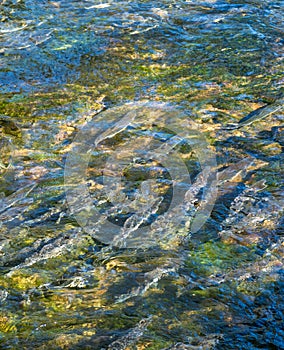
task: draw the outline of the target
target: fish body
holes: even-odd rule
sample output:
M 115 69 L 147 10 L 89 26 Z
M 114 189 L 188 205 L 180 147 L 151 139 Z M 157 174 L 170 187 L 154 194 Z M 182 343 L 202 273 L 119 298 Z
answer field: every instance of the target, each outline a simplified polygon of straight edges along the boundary
M 0 116 L 0 129 L 2 129 L 2 133 L 3 133 L 6 135 L 8 135 L 16 137 L 21 137 L 22 133 L 21 128 L 12 120 L 9 117 L 5 116 Z
M 245 126 L 247 126 L 255 122 L 256 121 L 261 120 L 273 114 L 282 110 L 283 110 L 284 104 L 284 97 L 282 97 L 274 102 L 274 103 L 263 106 L 251 112 L 239 121 L 238 123 L 234 124 L 230 124 L 225 127 L 225 129 L 239 129 Z

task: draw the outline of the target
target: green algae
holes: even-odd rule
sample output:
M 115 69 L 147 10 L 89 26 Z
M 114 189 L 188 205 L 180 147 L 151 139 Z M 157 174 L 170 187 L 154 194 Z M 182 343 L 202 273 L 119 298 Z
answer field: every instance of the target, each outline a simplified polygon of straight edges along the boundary
M 218 157 L 225 160 L 225 166 L 251 154 L 269 163 L 261 169 L 256 171 L 246 185 L 265 179 L 267 191 L 280 193 L 279 187 L 282 182 L 282 143 L 271 134 L 266 136 L 260 133 L 282 123 L 278 114 L 243 130 L 230 133 L 221 130 L 221 126 L 229 122 L 238 122 L 247 114 L 275 98 L 281 85 L 283 67 L 279 57 L 279 33 L 270 22 L 277 16 L 267 4 L 267 12 L 250 5 L 248 17 L 245 12 L 237 12 L 232 16 L 229 8 L 221 11 L 211 3 L 203 6 L 178 2 L 183 9 L 163 3 L 171 22 L 153 20 L 150 1 L 142 1 L 132 10 L 130 4 L 113 2 L 108 8 L 85 12 L 86 4 L 50 4 L 35 6 L 27 2 L 14 2 L 10 8 L 4 3 L 6 20 L 23 21 L 23 16 L 46 21 L 48 26 L 57 27 L 54 35 L 45 42 L 27 49 L 17 49 L 19 43 L 28 39 L 15 36 L 14 47 L 5 46 L 4 62 L 8 68 L 0 71 L 7 83 L 0 97 L 0 114 L 10 119 L 1 132 L 17 146 L 10 175 L 1 170 L 1 193 L 10 194 L 25 182 L 38 182 L 38 189 L 28 196 L 29 203 L 22 203 L 23 213 L 10 211 L 1 227 L 1 235 L 5 241 L 1 255 L 5 260 L 4 273 L 23 263 L 10 274 L 0 277 L 1 290 L 7 290 L 11 298 L 4 299 L 0 318 L 1 346 L 5 348 L 34 348 L 107 348 L 116 337 L 123 337 L 126 331 L 135 327 L 140 319 L 151 314 L 157 315 L 136 345 L 137 349 L 167 349 L 182 341 L 198 347 L 209 332 L 227 333 L 229 338 L 223 348 L 229 348 L 231 329 L 240 335 L 238 313 L 248 314 L 245 296 L 257 297 L 263 289 L 268 290 L 280 279 L 280 273 L 262 274 L 259 264 L 262 258 L 261 242 L 242 243 L 213 238 L 216 230 L 220 232 L 220 222 L 206 231 L 206 241 L 186 247 L 186 258 L 179 277 L 163 277 L 142 294 L 118 304 L 117 298 L 143 284 L 143 276 L 159 267 L 171 262 L 179 248 L 166 245 L 156 251 L 164 257 L 154 259 L 155 250 L 141 254 L 113 252 L 114 258 L 108 262 L 108 255 L 98 256 L 101 246 L 94 239 L 79 232 L 72 242 L 72 230 L 78 229 L 78 224 L 66 210 L 66 205 L 61 196 L 64 191 L 63 166 L 75 131 L 102 109 L 134 100 L 168 101 L 187 110 L 190 117 L 202 125 L 202 130 L 208 137 L 213 148 L 219 141 L 223 149 L 217 149 Z M 268 242 L 262 249 L 270 249 L 275 233 L 269 226 L 261 231 Z M 266 40 L 255 34 L 240 32 L 250 24 L 261 32 L 265 28 Z M 160 24 L 156 31 L 128 34 L 144 27 L 143 23 Z M 186 11 L 192 11 L 192 6 L 200 16 L 195 24 L 185 17 Z M 128 18 L 129 12 L 141 14 L 139 25 Z M 244 277 L 252 264 L 258 279 Z M 20 254 L 41 242 L 39 251 L 28 250 L 31 258 Z M 215 11 L 228 16 L 223 19 L 210 19 Z M 134 187 L 147 175 L 137 172 Z M 58 241 L 59 253 L 52 249 L 60 234 L 66 238 Z M 228 279 L 218 285 L 210 285 L 214 279 L 219 283 L 220 274 Z M 194 170 L 196 162 L 186 158 L 188 168 Z M 181 152 L 185 155 L 191 151 L 187 146 L 181 146 Z M 169 31 L 179 30 L 180 35 L 170 36 Z M 208 118 L 204 121 L 204 111 L 209 111 Z M 92 30 L 102 30 L 96 37 Z M 31 31 L 31 38 L 36 42 L 35 33 Z M 271 298 L 280 299 L 275 291 Z M 242 277 L 233 275 L 238 269 Z M 280 255 L 275 265 L 281 265 Z M 250 323 L 257 313 L 251 313 Z M 101 164 L 94 160 L 94 167 Z M 23 142 L 18 140 L 23 133 Z M 193 240 L 198 243 L 198 235 Z

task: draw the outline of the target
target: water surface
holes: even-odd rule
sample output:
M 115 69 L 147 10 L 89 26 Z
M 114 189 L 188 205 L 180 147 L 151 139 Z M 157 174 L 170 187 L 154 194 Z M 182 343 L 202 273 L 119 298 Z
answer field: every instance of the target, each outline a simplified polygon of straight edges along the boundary
M 1 160 L 0 251 L 1 263 L 0 292 L 0 340 L 2 349 L 283 349 L 283 134 L 283 112 L 279 111 L 264 119 L 237 130 L 228 130 L 224 126 L 240 121 L 246 114 L 283 96 L 283 1 L 162 1 L 157 4 L 150 1 L 4 1 L 0 4 L 0 92 Z M 186 225 L 181 240 L 177 238 L 175 225 L 165 224 L 168 239 L 146 247 L 114 248 L 103 244 L 79 225 L 66 202 L 64 178 L 65 159 L 74 145 L 73 140 L 80 129 L 100 116 L 100 111 L 144 100 L 151 104 L 166 103 L 179 109 L 197 124 L 216 157 L 219 176 L 218 197 L 210 217 L 202 228 L 192 235 Z M 163 142 L 172 136 L 165 126 L 148 128 L 128 128 L 111 138 L 106 139 L 92 156 L 87 176 L 93 200 L 101 203 L 101 210 L 109 209 L 101 177 L 106 155 L 126 147 L 129 157 L 142 145 L 137 139 Z M 146 159 L 142 148 L 139 161 L 124 170 L 122 194 L 133 200 L 143 180 L 154 179 L 158 183 L 157 192 L 163 200 L 165 211 L 171 196 L 171 179 L 165 168 L 151 159 Z M 202 170 L 196 156 L 189 145 L 181 143 L 177 149 L 180 158 L 184 160 L 194 184 Z M 198 205 L 205 183 L 201 183 L 200 190 L 192 200 L 192 209 Z M 121 225 L 130 217 L 121 212 L 114 217 L 121 219 Z M 177 113 L 176 125 L 183 125 Z

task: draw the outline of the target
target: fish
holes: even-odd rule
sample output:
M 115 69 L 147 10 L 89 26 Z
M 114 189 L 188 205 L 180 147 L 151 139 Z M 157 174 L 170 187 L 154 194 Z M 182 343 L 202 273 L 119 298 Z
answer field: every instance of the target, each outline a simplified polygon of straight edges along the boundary
M 279 99 L 278 99 L 274 102 L 261 107 L 251 112 L 239 121 L 238 123 L 234 124 L 230 124 L 225 126 L 224 129 L 229 130 L 239 129 L 245 126 L 246 126 L 250 125 L 256 121 L 261 120 L 273 114 L 282 110 L 283 110 L 284 102 L 284 97 L 283 97 Z
M 0 115 L 0 127 L 5 135 L 8 135 L 16 137 L 21 137 L 22 133 L 21 129 L 17 123 L 16 123 L 10 118 L 6 116 Z

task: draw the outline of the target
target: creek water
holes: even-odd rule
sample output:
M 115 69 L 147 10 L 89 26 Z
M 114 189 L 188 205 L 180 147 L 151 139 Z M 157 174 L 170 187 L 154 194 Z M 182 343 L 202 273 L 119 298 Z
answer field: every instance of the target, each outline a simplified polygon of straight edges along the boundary
M 283 1 L 223 0 L 199 1 L 100 1 L 45 1 L 3 0 L 0 5 L 0 196 L 0 348 L 8 349 L 283 349 L 283 229 L 284 225 L 283 150 L 284 142 L 283 107 Z M 272 113 L 251 123 L 241 122 L 240 128 L 230 128 L 250 113 L 270 103 Z

